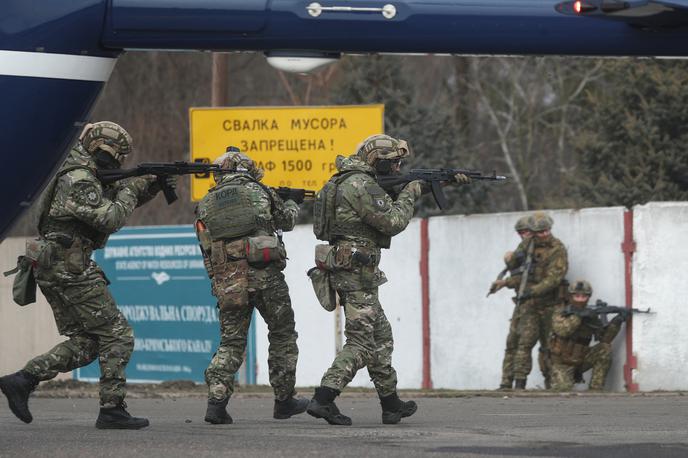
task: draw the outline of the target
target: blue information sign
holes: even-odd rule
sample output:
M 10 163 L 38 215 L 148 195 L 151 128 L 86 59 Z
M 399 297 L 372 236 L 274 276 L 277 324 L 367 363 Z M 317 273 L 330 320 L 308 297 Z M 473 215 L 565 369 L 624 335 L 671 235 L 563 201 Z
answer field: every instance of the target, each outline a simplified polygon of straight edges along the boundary
M 210 285 L 193 228 L 189 226 L 164 226 L 124 228 L 110 238 L 105 249 L 95 251 L 94 257 L 111 282 L 110 288 L 118 306 L 134 329 L 135 349 L 126 372 L 130 382 L 157 382 L 167 380 L 182 380 L 204 381 L 204 372 L 219 343 L 219 326 L 216 299 L 210 294 Z M 238 375 L 240 383 L 255 384 L 255 326 L 253 322 L 249 331 L 246 360 Z M 96 381 L 101 377 L 97 361 L 73 372 L 77 380 Z

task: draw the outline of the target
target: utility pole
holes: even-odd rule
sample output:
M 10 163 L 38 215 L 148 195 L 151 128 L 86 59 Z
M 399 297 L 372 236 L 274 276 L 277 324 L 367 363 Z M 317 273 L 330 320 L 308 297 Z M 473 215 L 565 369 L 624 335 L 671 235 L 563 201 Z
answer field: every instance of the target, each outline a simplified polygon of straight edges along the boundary
M 212 67 L 211 98 L 211 106 L 216 107 L 229 105 L 228 80 L 229 54 L 225 53 L 216 52 L 212 54 L 213 58 Z

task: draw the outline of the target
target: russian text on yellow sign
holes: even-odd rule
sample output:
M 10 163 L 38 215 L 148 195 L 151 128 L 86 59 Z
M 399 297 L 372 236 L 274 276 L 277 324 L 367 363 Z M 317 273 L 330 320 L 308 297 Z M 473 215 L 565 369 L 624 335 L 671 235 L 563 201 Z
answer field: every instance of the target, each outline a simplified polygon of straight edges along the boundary
M 190 142 L 191 160 L 206 158 L 213 160 L 223 154 L 228 146 L 235 146 L 250 156 L 265 172 L 264 184 L 271 186 L 283 186 L 316 190 L 323 186 L 335 171 L 334 163 L 336 156 L 352 154 L 359 143 L 366 137 L 384 132 L 384 105 L 362 105 L 358 106 L 290 107 L 194 108 L 190 108 Z M 191 189 L 192 200 L 199 201 L 215 183 L 211 178 L 199 178 L 192 176 Z

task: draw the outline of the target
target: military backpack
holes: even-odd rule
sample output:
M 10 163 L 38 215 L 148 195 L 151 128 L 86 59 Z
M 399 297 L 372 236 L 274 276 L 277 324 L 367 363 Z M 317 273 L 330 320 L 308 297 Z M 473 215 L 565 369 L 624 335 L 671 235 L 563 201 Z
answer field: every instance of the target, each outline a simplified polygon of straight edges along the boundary
M 314 215 L 313 230 L 317 239 L 325 241 L 333 241 L 333 227 L 335 222 L 336 202 L 337 189 L 342 182 L 348 177 L 361 172 L 353 171 L 335 174 L 323 187 L 316 195 L 314 203 Z

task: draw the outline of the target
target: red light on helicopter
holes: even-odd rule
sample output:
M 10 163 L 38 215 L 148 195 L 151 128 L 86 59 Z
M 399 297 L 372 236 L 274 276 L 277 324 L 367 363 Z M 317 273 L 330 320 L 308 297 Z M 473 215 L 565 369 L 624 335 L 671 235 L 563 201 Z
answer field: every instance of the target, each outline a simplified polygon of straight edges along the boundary
M 578 0 L 573 3 L 573 9 L 576 14 L 582 14 L 587 13 L 593 11 L 597 9 L 597 7 L 586 2 L 579 0 Z

